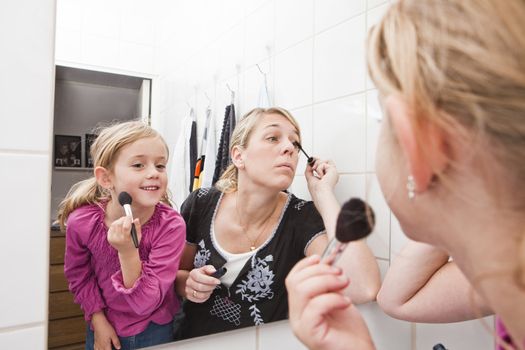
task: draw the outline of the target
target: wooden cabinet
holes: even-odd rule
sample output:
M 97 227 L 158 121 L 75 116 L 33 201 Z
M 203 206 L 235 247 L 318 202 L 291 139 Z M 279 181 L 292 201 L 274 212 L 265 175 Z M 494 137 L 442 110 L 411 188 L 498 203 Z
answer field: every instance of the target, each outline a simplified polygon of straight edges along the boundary
M 68 291 L 68 284 L 64 275 L 65 234 L 59 231 L 51 230 L 50 247 L 49 294 L 49 308 L 48 349 L 59 350 L 76 350 L 84 349 L 86 326 L 82 311 L 79 306 L 73 302 L 74 296 Z

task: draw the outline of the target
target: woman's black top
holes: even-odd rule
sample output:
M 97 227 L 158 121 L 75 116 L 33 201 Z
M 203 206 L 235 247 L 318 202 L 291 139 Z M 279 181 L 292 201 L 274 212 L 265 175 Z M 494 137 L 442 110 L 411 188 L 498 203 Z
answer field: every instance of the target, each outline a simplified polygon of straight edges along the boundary
M 267 240 L 246 263 L 235 280 L 229 288 L 220 284 L 205 303 L 196 303 L 186 300 L 183 307 L 185 317 L 180 330 L 182 338 L 187 338 L 262 324 L 287 318 L 288 309 L 287 294 L 284 281 L 288 273 L 295 264 L 304 257 L 307 247 L 319 235 L 326 232 L 320 215 L 312 202 L 299 199 L 292 194 L 288 194 L 288 199 L 281 213 L 277 226 Z M 211 265 L 217 269 L 224 265 L 226 260 L 217 249 L 211 230 L 223 193 L 214 188 L 202 188 L 191 193 L 182 206 L 181 213 L 187 224 L 187 243 L 196 245 L 197 250 L 194 260 L 194 268 Z

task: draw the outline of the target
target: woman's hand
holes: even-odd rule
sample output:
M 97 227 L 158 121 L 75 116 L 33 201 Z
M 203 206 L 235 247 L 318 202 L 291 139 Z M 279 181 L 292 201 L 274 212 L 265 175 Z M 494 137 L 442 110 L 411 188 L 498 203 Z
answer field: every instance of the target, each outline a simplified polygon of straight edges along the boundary
M 297 337 L 310 349 L 320 350 L 325 349 L 335 350 L 340 349 L 374 349 L 367 327 L 357 309 L 352 304 L 348 297 L 344 296 L 342 292 L 349 284 L 348 278 L 341 273 L 341 269 L 320 262 L 319 256 L 315 255 L 306 258 L 297 263 L 286 278 L 286 286 L 288 291 L 289 311 L 289 318 L 292 329 Z
M 93 314 L 92 319 L 92 324 L 94 331 L 94 350 L 112 350 L 112 345 L 117 349 L 121 349 L 121 345 L 118 337 L 113 327 L 109 322 L 102 311 L 100 311 Z
M 209 298 L 216 286 L 220 284 L 220 280 L 209 275 L 214 273 L 217 270 L 211 265 L 207 265 L 202 267 L 191 270 L 187 279 L 185 289 L 186 298 L 191 301 L 197 303 L 201 303 L 205 302 Z
M 311 193 L 313 201 L 315 202 L 318 196 L 327 191 L 332 192 L 338 181 L 339 176 L 335 164 L 330 160 L 324 160 L 316 159 L 312 165 L 308 164 L 305 171 L 305 176 L 307 181 L 309 192 Z
M 131 253 L 136 251 L 131 236 L 131 229 L 132 223 L 131 218 L 127 216 L 123 216 L 112 223 L 108 230 L 107 237 L 108 241 L 120 254 L 127 255 Z M 141 235 L 141 226 L 140 222 L 137 217 L 133 222 L 135 225 L 138 240 L 140 243 Z

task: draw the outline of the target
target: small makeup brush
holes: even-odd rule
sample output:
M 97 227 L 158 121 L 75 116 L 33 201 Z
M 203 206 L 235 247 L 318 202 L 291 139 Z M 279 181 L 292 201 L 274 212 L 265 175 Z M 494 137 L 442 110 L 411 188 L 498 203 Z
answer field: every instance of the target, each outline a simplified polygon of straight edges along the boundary
M 308 156 L 308 155 L 304 150 L 299 142 L 295 141 L 297 142 L 294 142 L 294 145 L 298 147 L 304 154 L 307 158 L 308 165 L 309 164 L 311 164 L 316 160 L 312 157 Z
M 373 230 L 375 223 L 375 216 L 371 207 L 365 202 L 357 198 L 352 198 L 343 205 L 337 219 L 335 236 L 330 242 L 321 257 L 326 260 L 331 264 L 335 263 L 349 242 L 355 241 L 363 238 L 369 235 Z

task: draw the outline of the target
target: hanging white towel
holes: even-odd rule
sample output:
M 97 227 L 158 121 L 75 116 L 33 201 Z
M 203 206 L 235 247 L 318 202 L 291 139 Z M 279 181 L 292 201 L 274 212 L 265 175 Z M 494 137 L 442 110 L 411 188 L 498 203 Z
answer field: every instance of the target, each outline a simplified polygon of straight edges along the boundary
M 174 151 L 170 171 L 169 186 L 173 195 L 173 200 L 178 210 L 180 210 L 182 204 L 189 194 L 189 185 L 193 178 L 189 178 L 190 160 L 190 143 L 192 123 L 194 118 L 193 108 L 189 113 L 181 122 L 181 127 L 178 139 Z
M 203 188 L 212 186 L 216 160 L 216 132 L 215 121 L 211 110 L 207 109 L 206 129 L 205 130 L 206 138 L 202 148 L 203 155 L 205 156 L 204 168 L 203 171 L 201 187 Z

